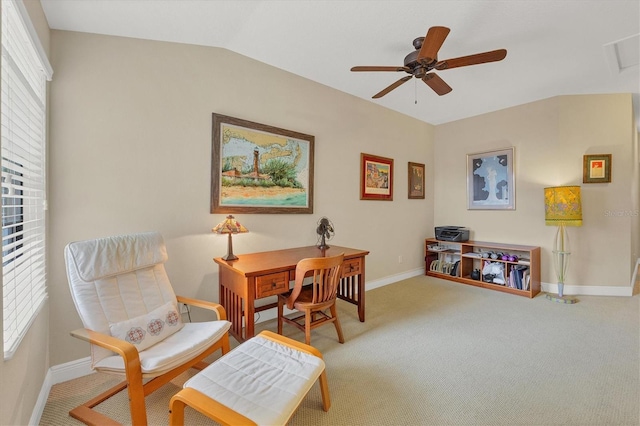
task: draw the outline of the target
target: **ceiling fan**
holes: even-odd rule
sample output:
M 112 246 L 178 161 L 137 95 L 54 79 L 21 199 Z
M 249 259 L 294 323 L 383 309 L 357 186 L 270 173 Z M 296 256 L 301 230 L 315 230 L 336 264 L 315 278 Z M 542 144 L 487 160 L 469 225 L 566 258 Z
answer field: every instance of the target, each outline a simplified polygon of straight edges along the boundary
M 413 40 L 413 45 L 416 50 L 408 54 L 404 60 L 404 66 L 355 66 L 350 69 L 354 72 L 383 71 L 398 72 L 403 71 L 409 74 L 377 93 L 372 98 L 380 98 L 409 80 L 413 77 L 421 79 L 435 92 L 441 96 L 451 92 L 452 88 L 436 74 L 430 71 L 436 70 L 440 71 L 448 69 L 491 62 L 499 61 L 505 58 L 507 53 L 506 49 L 500 49 L 472 55 L 439 61 L 437 57 L 438 52 L 450 31 L 448 27 L 434 26 L 429 29 L 425 37 L 419 37 Z

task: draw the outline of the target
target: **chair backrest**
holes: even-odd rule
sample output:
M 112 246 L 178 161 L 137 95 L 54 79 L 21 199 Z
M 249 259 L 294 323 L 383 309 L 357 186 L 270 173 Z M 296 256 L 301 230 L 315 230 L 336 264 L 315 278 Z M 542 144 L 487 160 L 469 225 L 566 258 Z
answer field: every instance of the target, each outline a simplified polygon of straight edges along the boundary
M 161 233 L 149 232 L 96 239 L 69 243 L 64 250 L 64 254 L 71 295 L 84 327 L 101 333 L 110 334 L 110 324 L 117 323 L 146 314 L 168 302 L 177 303 L 176 297 L 165 270 L 164 265 L 168 258 L 165 245 Z M 105 349 L 91 345 L 92 364 L 114 353 Z
M 297 263 L 295 275 L 296 278 L 295 285 L 287 304 L 291 310 L 293 304 L 300 293 L 306 276 L 310 276 L 312 279 L 310 284 L 312 287 L 312 304 L 321 304 L 335 299 L 341 275 L 341 270 L 344 258 L 344 253 L 332 257 L 310 258 L 302 259 Z

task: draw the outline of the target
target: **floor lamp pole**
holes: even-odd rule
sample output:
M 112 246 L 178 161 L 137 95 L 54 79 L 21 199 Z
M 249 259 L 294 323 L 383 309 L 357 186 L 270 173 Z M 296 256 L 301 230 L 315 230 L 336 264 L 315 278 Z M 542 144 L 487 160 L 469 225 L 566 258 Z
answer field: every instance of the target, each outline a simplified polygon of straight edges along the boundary
M 564 297 L 564 285 L 566 272 L 568 265 L 570 253 L 570 248 L 568 234 L 563 223 L 559 223 L 554 243 L 553 254 L 555 272 L 557 277 L 558 293 L 558 297 L 547 295 L 547 298 L 560 302 L 572 304 L 576 302 L 576 299 Z

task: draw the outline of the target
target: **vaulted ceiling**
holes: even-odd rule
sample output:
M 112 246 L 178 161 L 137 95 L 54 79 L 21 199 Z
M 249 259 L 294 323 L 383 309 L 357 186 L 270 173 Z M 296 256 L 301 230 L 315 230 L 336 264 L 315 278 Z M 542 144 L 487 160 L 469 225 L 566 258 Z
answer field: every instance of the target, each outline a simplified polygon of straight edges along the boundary
M 277 0 L 41 0 L 50 28 L 56 29 L 222 47 L 432 124 L 440 124 L 558 95 L 614 93 L 633 93 L 636 113 L 640 110 L 638 103 L 640 92 L 640 0 L 448 0 L 396 1 L 368 0 Z M 438 71 L 434 71 L 454 90 L 440 97 L 421 80 L 413 78 L 379 99 L 370 98 L 406 74 L 402 72 L 350 72 L 351 67 L 358 65 L 402 66 L 404 57 L 414 50 L 413 39 L 425 36 L 431 26 L 445 26 L 451 30 L 438 52 L 438 59 L 443 60 L 498 49 L 506 49 L 508 53 L 502 61 Z

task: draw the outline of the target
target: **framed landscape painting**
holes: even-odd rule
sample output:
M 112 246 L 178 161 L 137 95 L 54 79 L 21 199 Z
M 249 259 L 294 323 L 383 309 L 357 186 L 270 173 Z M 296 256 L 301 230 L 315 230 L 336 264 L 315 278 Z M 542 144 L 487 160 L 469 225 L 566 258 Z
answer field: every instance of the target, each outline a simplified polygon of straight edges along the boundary
M 361 153 L 361 160 L 360 197 L 361 200 L 380 200 L 393 201 L 393 159 L 373 155 L 369 154 Z
M 211 213 L 313 213 L 314 136 L 214 113 L 213 118 L 211 189 Z
M 495 210 L 500 209 L 515 210 L 515 189 L 514 166 L 514 147 L 509 148 L 467 155 L 467 187 L 468 209 L 478 209 Z

